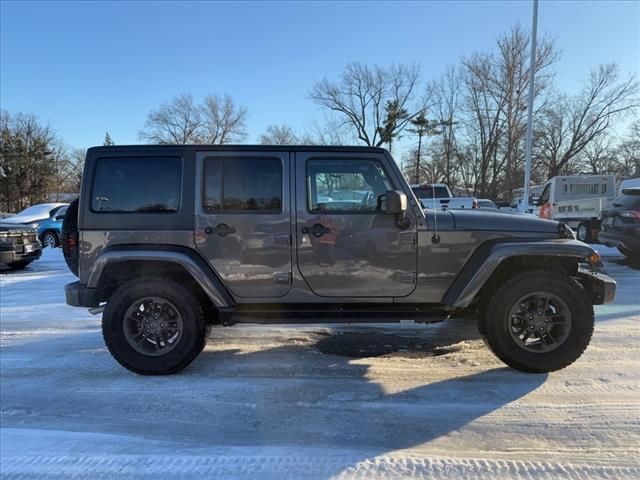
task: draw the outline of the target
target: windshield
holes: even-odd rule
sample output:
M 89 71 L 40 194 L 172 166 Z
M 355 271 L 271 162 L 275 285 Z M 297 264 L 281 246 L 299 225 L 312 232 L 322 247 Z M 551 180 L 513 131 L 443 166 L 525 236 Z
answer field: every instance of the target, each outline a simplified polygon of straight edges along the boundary
M 536 203 L 538 205 L 542 205 L 547 202 L 549 201 L 551 185 L 551 183 L 548 183 L 545 187 L 542 193 L 538 199 Z

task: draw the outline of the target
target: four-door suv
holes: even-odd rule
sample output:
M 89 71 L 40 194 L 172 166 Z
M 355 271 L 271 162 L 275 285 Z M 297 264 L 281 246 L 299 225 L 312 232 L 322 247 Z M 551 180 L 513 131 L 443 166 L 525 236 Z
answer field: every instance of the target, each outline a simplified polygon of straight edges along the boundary
M 600 272 L 602 259 L 589 246 L 576 240 L 571 230 L 561 223 L 529 217 L 467 211 L 423 210 L 388 152 L 380 148 L 289 146 L 163 146 L 97 147 L 88 150 L 80 199 L 70 205 L 63 226 L 63 250 L 69 267 L 80 279 L 66 286 L 67 304 L 103 311 L 103 337 L 113 357 L 125 367 L 140 374 L 169 374 L 187 367 L 204 347 L 209 324 L 331 322 L 433 322 L 468 313 L 478 316 L 480 333 L 494 353 L 511 367 L 530 372 L 545 372 L 563 368 L 577 359 L 589 344 L 594 324 L 593 305 L 613 301 L 616 282 Z
M 624 255 L 632 259 L 640 259 L 640 187 L 636 187 L 622 190 L 622 195 L 617 198 L 602 212 L 601 225 L 601 230 L 598 235 L 598 240 L 602 243 L 608 246 L 615 246 Z

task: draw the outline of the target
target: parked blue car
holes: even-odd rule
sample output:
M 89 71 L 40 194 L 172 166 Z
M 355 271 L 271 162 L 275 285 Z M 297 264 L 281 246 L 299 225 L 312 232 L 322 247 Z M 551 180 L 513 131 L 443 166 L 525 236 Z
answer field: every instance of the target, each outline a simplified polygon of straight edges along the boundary
M 44 247 L 49 247 L 54 248 L 60 246 L 61 230 L 63 221 L 68 207 L 64 206 L 55 211 L 55 212 L 50 218 L 40 222 L 37 229 L 39 238 Z

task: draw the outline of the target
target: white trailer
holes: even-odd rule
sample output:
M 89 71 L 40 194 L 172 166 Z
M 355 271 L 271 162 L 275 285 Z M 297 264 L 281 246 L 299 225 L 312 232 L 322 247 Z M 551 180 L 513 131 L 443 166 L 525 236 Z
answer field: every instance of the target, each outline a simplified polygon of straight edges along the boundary
M 585 175 L 581 176 L 559 176 L 551 178 L 546 184 L 538 200 L 536 211 L 540 217 L 564 222 L 575 230 L 578 238 L 583 241 L 590 241 L 597 238 L 597 232 L 600 228 L 600 219 L 602 210 L 616 198 L 616 180 L 614 175 Z

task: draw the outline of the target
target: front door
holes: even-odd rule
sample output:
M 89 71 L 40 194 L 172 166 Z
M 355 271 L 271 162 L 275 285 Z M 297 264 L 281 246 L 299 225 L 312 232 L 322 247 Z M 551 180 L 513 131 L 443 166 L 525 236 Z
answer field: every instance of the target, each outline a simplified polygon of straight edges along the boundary
M 353 153 L 346 154 L 296 153 L 296 238 L 298 267 L 310 289 L 319 296 L 334 297 L 396 297 L 409 295 L 415 288 L 417 262 L 416 223 L 410 211 L 411 226 L 401 230 L 396 215 L 385 214 L 383 210 L 384 194 L 389 190 L 399 190 L 399 179 L 392 177 L 385 165 L 385 157 L 381 155 Z
M 198 184 L 196 196 L 196 244 L 232 293 L 240 297 L 279 297 L 285 295 L 291 287 L 291 217 L 289 187 L 289 152 L 228 152 L 202 152 L 197 155 L 197 167 L 201 180 Z

